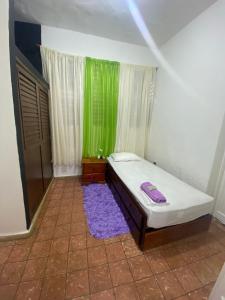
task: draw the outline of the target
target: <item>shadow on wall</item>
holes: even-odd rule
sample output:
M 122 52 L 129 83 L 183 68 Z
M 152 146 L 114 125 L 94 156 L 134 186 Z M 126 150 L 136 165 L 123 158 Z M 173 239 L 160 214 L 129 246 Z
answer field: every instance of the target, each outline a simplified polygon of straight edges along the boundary
M 225 113 L 223 119 L 217 146 L 215 154 L 211 172 L 208 183 L 207 192 L 211 195 L 215 195 L 216 189 L 219 183 L 218 180 L 219 175 L 222 170 L 222 166 L 225 154 Z

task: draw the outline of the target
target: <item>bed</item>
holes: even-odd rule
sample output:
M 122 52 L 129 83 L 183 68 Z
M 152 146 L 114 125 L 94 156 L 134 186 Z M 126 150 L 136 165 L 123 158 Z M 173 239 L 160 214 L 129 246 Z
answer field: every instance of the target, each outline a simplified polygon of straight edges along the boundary
M 106 173 L 106 180 L 119 204 L 130 227 L 131 232 L 140 248 L 144 250 L 154 247 L 194 234 L 207 230 L 211 221 L 211 215 L 214 203 L 214 199 L 210 196 L 202 192 L 187 184 L 153 164 L 141 158 L 136 161 L 128 161 L 116 162 L 109 156 Z M 167 197 L 167 204 L 154 205 L 140 188 L 141 182 L 150 181 Z

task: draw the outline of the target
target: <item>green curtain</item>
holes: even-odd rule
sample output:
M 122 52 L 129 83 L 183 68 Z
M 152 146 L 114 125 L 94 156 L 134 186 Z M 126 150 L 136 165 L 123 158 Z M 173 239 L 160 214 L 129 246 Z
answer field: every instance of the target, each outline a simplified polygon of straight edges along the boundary
M 101 60 L 90 58 L 86 58 L 85 75 L 84 98 L 84 118 L 83 151 L 83 157 L 96 157 L 100 154 L 105 157 L 112 153 L 114 150 L 116 135 L 117 113 L 118 94 L 119 84 L 119 63 L 110 61 Z

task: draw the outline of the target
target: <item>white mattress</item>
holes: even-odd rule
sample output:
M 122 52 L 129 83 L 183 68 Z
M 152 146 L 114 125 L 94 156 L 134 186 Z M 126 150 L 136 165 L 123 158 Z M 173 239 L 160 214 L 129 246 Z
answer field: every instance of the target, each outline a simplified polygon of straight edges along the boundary
M 114 162 L 112 158 L 109 156 L 108 161 L 120 178 L 125 184 L 141 205 L 147 214 L 148 218 L 147 225 L 153 228 L 157 228 L 184 223 L 195 219 L 199 217 L 212 212 L 214 199 L 210 196 L 196 189 L 163 170 L 151 163 L 143 159 L 139 161 L 119 162 Z M 167 199 L 168 204 L 153 204 L 140 188 L 141 183 L 146 181 L 150 181 L 154 185 L 164 194 Z

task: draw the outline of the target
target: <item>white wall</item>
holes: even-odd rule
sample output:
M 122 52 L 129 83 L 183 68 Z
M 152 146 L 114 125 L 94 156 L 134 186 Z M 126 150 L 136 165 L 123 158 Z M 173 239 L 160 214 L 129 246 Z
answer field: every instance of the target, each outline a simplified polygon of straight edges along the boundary
M 162 51 L 166 58 L 178 73 L 200 96 L 194 99 L 172 80 L 162 68 L 158 72 L 157 89 L 151 129 L 150 133 L 149 148 L 150 150 L 148 158 L 185 181 L 206 192 L 211 171 L 225 109 L 225 0 L 219 0 L 188 25 L 173 38 L 162 47 Z
M 89 35 L 73 31 L 51 27 L 46 26 L 42 26 L 42 45 L 59 51 L 65 53 L 74 54 L 82 56 L 88 56 L 101 59 L 115 60 L 116 61 L 140 65 L 158 66 L 153 56 L 148 48 L 146 47 L 130 44 L 116 41 L 91 35 Z
M 3 236 L 20 233 L 26 231 L 25 214 L 22 189 L 16 136 L 15 120 L 14 116 L 12 92 L 10 68 L 9 47 L 9 37 L 8 22 L 9 15 L 8 0 L 0 0 L 0 38 L 1 42 L 0 61 L 0 92 L 1 90 L 0 99 L 0 139 L 1 143 L 0 150 L 0 237 Z

